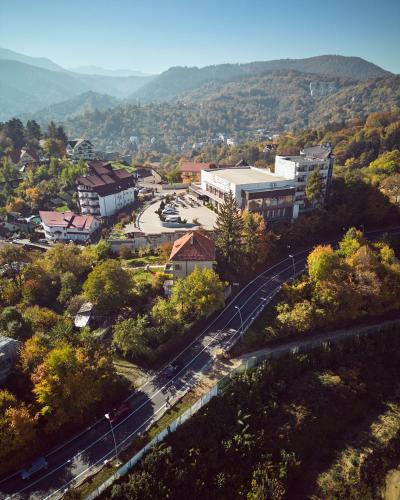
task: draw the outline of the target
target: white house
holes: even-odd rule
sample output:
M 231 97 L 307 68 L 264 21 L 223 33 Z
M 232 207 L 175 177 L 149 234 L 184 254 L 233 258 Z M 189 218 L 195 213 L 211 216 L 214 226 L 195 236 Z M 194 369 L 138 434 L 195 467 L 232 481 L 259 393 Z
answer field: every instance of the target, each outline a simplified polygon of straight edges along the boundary
M 134 203 L 135 197 L 135 183 L 134 176 L 125 169 L 114 170 L 111 164 L 99 161 L 88 162 L 89 172 L 87 176 L 78 177 L 77 181 L 79 201 L 82 214 L 90 214 L 103 217 L 109 217 L 114 215 L 124 208 Z
M 165 266 L 165 272 L 173 274 L 174 278 L 182 278 L 188 276 L 195 268 L 204 269 L 204 268 L 213 269 L 216 262 L 215 243 L 209 238 L 200 233 L 191 231 L 174 242 L 169 261 Z
M 90 141 L 85 139 L 79 138 L 80 139 L 70 140 L 67 142 L 66 149 L 67 154 L 71 159 L 76 160 L 91 160 L 95 159 L 95 154 L 93 146 Z
M 196 190 L 202 197 L 207 199 L 213 205 L 217 207 L 223 204 L 227 193 L 231 191 L 237 203 L 239 208 L 262 214 L 266 221 L 290 220 L 298 216 L 298 207 L 294 202 L 294 196 L 295 192 L 294 179 L 272 173 L 268 170 L 247 166 L 224 168 L 205 170 L 201 170 L 201 190 Z
M 305 197 L 305 191 L 309 175 L 318 168 L 324 180 L 325 186 L 325 195 L 327 195 L 331 181 L 334 160 L 331 149 L 329 145 L 325 145 L 305 148 L 296 156 L 275 156 L 275 173 L 284 177 L 294 179 L 296 191 L 295 198 L 295 203 L 298 204 L 300 212 L 306 210 Z
M 46 238 L 50 241 L 59 242 L 74 241 L 84 243 L 90 241 L 97 236 L 100 230 L 101 224 L 100 220 L 98 218 L 91 215 L 77 215 L 71 212 L 41 211 L 39 212 L 42 222 L 42 226 L 44 230 Z

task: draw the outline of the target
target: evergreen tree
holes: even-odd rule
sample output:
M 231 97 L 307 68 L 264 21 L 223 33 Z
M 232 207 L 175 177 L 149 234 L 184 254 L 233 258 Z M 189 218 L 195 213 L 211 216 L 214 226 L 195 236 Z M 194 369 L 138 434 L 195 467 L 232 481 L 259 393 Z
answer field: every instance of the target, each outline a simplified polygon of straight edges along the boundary
M 241 214 L 232 193 L 230 191 L 225 197 L 224 204 L 220 207 L 215 228 L 215 240 L 218 262 L 223 271 L 233 271 L 240 260 L 241 250 L 241 241 L 243 225 Z
M 5 131 L 7 136 L 12 140 L 14 148 L 21 148 L 24 144 L 24 127 L 21 120 L 14 118 L 5 123 Z
M 27 144 L 34 145 L 41 139 L 42 135 L 41 129 L 39 124 L 34 120 L 28 120 L 26 126 L 24 136 L 25 134 L 25 139 L 27 143 Z
M 325 187 L 324 180 L 321 173 L 319 167 L 313 172 L 311 173 L 308 179 L 305 192 L 307 201 L 314 207 L 321 207 L 324 201 Z
M 57 127 L 55 133 L 55 138 L 59 140 L 65 145 L 67 144 L 67 141 L 68 139 L 63 127 L 61 125 Z

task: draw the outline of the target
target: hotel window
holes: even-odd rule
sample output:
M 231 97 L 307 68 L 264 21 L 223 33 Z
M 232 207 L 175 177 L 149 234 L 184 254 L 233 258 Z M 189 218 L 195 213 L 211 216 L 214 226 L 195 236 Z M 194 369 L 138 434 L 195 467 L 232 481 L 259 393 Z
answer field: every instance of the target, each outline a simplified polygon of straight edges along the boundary
M 273 207 L 277 205 L 277 198 L 265 198 L 264 201 L 264 206 L 267 207 Z
M 254 210 L 252 211 L 260 210 L 262 209 L 263 201 L 263 199 L 261 198 L 259 199 L 255 199 L 249 200 L 248 205 L 249 210 Z

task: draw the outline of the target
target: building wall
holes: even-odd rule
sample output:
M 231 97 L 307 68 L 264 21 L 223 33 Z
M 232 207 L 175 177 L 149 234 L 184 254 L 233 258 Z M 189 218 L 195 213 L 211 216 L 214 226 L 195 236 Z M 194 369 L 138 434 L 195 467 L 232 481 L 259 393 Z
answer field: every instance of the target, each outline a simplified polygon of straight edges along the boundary
M 135 191 L 134 187 L 129 188 L 120 192 L 111 194 L 106 196 L 100 196 L 94 191 L 88 191 L 87 188 L 82 187 L 78 187 L 78 191 L 80 206 L 82 214 L 89 214 L 98 215 L 102 217 L 108 217 L 114 215 L 119 211 L 125 207 L 133 204 L 135 200 Z
M 101 217 L 108 217 L 115 214 L 119 211 L 125 207 L 130 205 L 134 203 L 135 197 L 135 191 L 133 187 L 118 193 L 114 193 L 103 197 L 99 195 L 100 212 Z
M 15 364 L 17 358 L 17 354 L 20 343 L 14 339 L 0 336 L 0 384 L 3 384 L 8 376 L 9 376 Z
M 262 190 L 272 192 L 275 190 L 280 190 L 286 188 L 294 188 L 294 181 L 289 174 L 285 180 L 271 180 L 263 182 L 258 182 L 235 184 L 219 177 L 217 173 L 204 171 L 202 173 L 202 190 L 209 194 L 212 205 L 220 205 L 224 203 L 224 195 L 231 191 L 237 203 L 240 208 L 261 213 L 267 220 L 290 219 L 298 216 L 298 210 L 294 209 L 292 199 L 283 206 L 280 206 L 272 212 L 273 206 L 271 210 L 267 207 L 258 209 L 254 207 L 255 203 L 247 202 L 242 196 L 242 191 L 260 191 Z M 276 198 L 280 198 L 279 193 Z
M 215 262 L 213 261 L 171 261 L 165 266 L 165 271 L 174 275 L 174 279 L 183 278 L 187 276 L 193 272 L 196 267 L 201 270 L 205 268 L 213 269 Z
M 328 159 L 324 160 L 307 157 L 305 157 L 296 161 L 280 156 L 276 156 L 275 161 L 275 173 L 282 176 L 294 178 L 296 190 L 295 203 L 298 207 L 299 212 L 306 210 L 305 201 L 305 191 L 309 177 L 318 167 L 325 181 L 325 196 L 327 193 L 331 180 L 333 164 L 333 159 Z

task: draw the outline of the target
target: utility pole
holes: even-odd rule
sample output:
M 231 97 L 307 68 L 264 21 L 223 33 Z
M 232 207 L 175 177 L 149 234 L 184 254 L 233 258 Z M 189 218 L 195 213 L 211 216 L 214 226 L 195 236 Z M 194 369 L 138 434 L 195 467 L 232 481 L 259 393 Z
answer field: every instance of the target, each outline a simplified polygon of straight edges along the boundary
M 295 260 L 293 255 L 291 254 L 289 254 L 289 258 L 293 259 L 292 260 L 293 268 L 293 280 L 295 277 L 295 273 L 296 275 L 295 268 Z
M 242 339 L 244 332 L 243 320 L 241 312 L 241 308 L 238 306 L 234 306 L 238 311 L 240 316 L 241 322 L 241 331 L 240 338 Z
M 118 462 L 118 459 L 119 461 L 117 445 L 115 436 L 114 431 L 111 420 L 110 414 L 106 412 L 105 417 L 109 422 L 114 443 L 115 452 L 115 456 Z

